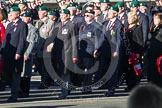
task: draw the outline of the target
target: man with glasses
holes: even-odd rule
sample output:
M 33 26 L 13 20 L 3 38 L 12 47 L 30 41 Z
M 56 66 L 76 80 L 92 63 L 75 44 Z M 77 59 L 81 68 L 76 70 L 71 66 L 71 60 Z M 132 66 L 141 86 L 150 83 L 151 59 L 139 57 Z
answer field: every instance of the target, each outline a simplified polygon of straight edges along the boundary
M 101 33 L 102 33 L 101 29 L 101 25 L 96 22 L 94 18 L 95 18 L 94 14 L 96 13 L 92 10 L 87 10 L 84 15 L 85 23 L 80 27 L 79 34 L 79 51 L 78 56 L 79 54 L 79 60 L 78 64 L 79 68 L 81 68 L 84 72 L 83 76 L 82 74 L 83 80 L 83 85 L 82 83 L 83 88 L 83 92 L 84 90 L 87 93 L 91 92 L 91 89 L 86 90 L 84 87 L 92 84 L 92 74 L 89 70 L 94 67 L 95 62 L 95 58 L 98 57 L 98 51 L 101 45 L 101 43 L 100 43 L 102 38 L 101 37 Z M 95 71 L 94 69 L 93 71 Z

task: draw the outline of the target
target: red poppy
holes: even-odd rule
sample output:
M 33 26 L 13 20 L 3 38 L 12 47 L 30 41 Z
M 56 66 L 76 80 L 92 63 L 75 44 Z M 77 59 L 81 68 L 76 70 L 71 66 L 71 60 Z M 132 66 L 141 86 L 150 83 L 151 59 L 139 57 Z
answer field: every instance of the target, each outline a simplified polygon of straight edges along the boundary
M 124 33 L 128 30 L 127 29 L 125 26 L 123 29 Z
M 113 28 L 115 25 L 115 23 L 113 23 L 112 26 Z
M 15 23 L 14 26 L 17 27 L 18 25 L 18 23 Z

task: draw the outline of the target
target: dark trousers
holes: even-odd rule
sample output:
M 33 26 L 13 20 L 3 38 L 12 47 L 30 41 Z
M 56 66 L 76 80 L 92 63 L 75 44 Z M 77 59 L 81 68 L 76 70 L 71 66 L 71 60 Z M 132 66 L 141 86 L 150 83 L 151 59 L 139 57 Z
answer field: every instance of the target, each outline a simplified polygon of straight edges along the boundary
M 64 82 L 63 86 L 62 84 L 61 87 L 61 94 L 65 96 L 67 96 L 68 95 L 70 90 L 69 86 L 70 80 L 70 74 L 68 73 L 66 74 L 62 74 L 61 77 Z
M 132 65 L 130 65 L 127 72 L 126 73 L 126 83 L 129 90 L 133 89 L 140 81 L 140 77 L 138 77 L 135 73 Z
M 39 74 L 40 72 L 41 78 L 41 82 L 43 85 L 44 86 L 50 86 L 53 80 L 52 79 L 49 75 L 45 67 L 44 63 L 43 58 L 36 58 L 36 69 L 37 67 Z
M 19 60 L 15 61 L 13 57 L 12 59 L 12 56 L 4 56 L 4 66 L 3 64 L 4 68 L 3 66 L 4 71 L 2 75 L 2 79 L 4 82 L 6 84 L 11 86 L 11 96 L 15 98 L 17 98 L 18 93 L 20 89 L 20 87 L 21 73 L 23 64 L 23 60 L 21 57 Z M 18 67 L 19 65 L 20 67 L 20 68 Z
M 91 68 L 93 68 L 93 67 L 95 63 L 95 59 L 92 57 L 81 57 L 80 56 L 79 61 L 77 65 L 86 72 L 84 73 L 81 75 L 80 75 L 82 79 L 83 83 L 82 82 L 82 86 L 88 86 L 92 84 L 92 73 L 88 73 Z
M 25 93 L 23 94 L 29 95 L 30 87 L 30 82 L 31 78 L 29 77 L 21 77 L 21 81 L 20 86 L 21 91 L 19 92 Z

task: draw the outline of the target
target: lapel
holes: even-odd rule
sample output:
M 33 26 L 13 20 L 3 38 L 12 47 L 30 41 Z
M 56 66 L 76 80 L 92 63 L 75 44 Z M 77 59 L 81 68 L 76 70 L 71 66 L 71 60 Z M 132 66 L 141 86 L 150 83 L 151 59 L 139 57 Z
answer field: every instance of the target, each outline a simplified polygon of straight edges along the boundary
M 66 23 L 67 24 L 62 25 L 62 23 L 61 21 L 59 25 L 58 23 L 59 31 L 58 33 L 62 35 L 62 31 L 66 28 L 65 27 L 69 25 L 70 21 L 69 19 Z M 67 27 L 67 29 L 68 29 L 68 28 Z
M 6 32 L 9 32 L 14 29 L 13 23 L 11 22 L 8 26 Z
M 117 24 L 117 20 L 119 19 L 116 19 L 111 25 L 109 29 L 110 30 L 115 29 L 115 25 Z
M 47 24 L 48 22 L 48 18 L 46 18 L 44 22 L 44 24 Z
M 108 29 L 108 27 L 107 27 L 109 23 L 110 20 L 108 20 L 104 22 L 104 27 L 105 29 L 103 30 L 107 31 Z
M 16 28 L 16 29 L 20 26 L 21 20 L 20 18 L 16 23 L 18 24 L 16 25 L 14 25 L 13 22 L 11 24 L 10 22 L 9 29 L 6 31 L 10 32 L 14 29 Z
M 77 22 L 77 16 L 75 14 L 72 20 L 72 22 L 75 22 L 73 23 Z
M 104 23 L 104 15 L 102 14 L 101 13 L 97 20 L 102 23 L 103 21 Z
M 130 30 L 134 31 L 137 27 L 137 25 L 133 26 Z
M 68 20 L 62 27 L 62 28 L 68 26 L 66 25 L 70 25 L 68 24 L 72 21 Z
M 88 30 L 92 30 L 93 28 L 94 26 L 95 28 L 95 21 L 94 18 L 90 24 L 88 24 L 87 28 Z
M 118 26 L 120 24 L 120 20 L 118 19 L 116 19 L 112 25 L 113 28 L 116 28 L 119 29 L 115 26 Z

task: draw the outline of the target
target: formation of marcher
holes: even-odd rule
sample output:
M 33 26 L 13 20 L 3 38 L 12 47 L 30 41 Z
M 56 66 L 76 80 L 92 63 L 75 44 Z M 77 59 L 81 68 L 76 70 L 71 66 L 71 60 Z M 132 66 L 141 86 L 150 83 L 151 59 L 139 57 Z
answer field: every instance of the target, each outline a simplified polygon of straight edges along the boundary
M 0 17 L 0 44 L 1 48 L 0 51 L 1 55 L 0 64 L 0 91 L 4 91 L 6 86 L 7 85 L 11 87 L 11 97 L 6 101 L 13 102 L 17 101 L 17 98 L 25 97 L 29 97 L 30 86 L 30 82 L 32 74 L 32 67 L 34 64 L 41 77 L 41 81 L 38 89 L 48 89 L 53 84 L 55 79 L 51 76 L 53 72 L 50 68 L 53 68 L 59 77 L 65 82 L 66 88 L 61 85 L 61 93 L 58 97 L 58 99 L 65 99 L 70 93 L 71 89 L 67 89 L 72 85 L 82 87 L 82 93 L 92 93 L 93 89 L 86 89 L 86 87 L 98 82 L 108 71 L 111 64 L 115 67 L 114 71 L 109 73 L 110 77 L 105 84 L 98 88 L 100 89 L 104 88 L 109 90 L 105 93 L 105 96 L 113 96 L 116 88 L 125 80 L 127 85 L 126 91 L 130 91 L 137 85 L 143 77 L 148 79 L 148 81 L 162 87 L 162 64 L 161 66 L 162 55 L 162 0 L 155 0 L 155 5 L 150 5 L 144 2 L 140 2 L 137 0 L 126 0 L 123 2 L 112 3 L 108 0 L 96 0 L 93 2 L 83 6 L 72 0 L 56 0 L 60 8 L 54 9 L 48 9 L 41 0 L 26 1 L 22 0 L 17 5 L 14 0 L 10 0 L 8 4 L 1 2 Z M 51 67 L 48 67 L 44 60 L 50 59 Z M 98 62 L 97 69 L 95 65 Z M 80 69 L 76 71 L 76 67 Z M 45 56 L 46 54 L 51 56 Z

